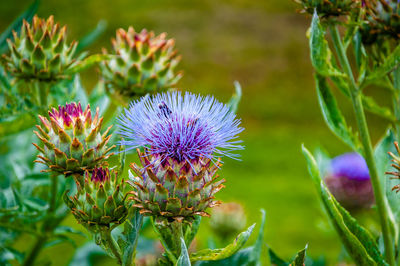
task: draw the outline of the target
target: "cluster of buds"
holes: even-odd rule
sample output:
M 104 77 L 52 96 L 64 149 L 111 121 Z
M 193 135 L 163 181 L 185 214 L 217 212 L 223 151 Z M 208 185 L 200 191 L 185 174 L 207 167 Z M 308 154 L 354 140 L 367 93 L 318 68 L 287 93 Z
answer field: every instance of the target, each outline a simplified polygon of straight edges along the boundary
M 232 202 L 227 203 L 223 203 L 219 206 L 215 207 L 212 212 L 212 215 L 210 221 L 210 226 L 214 233 L 223 240 L 227 240 L 232 237 L 236 235 L 244 229 L 246 225 L 246 216 L 243 207 L 238 203 Z
M 74 59 L 75 52 L 77 45 L 76 41 L 69 44 L 66 43 L 66 26 L 60 28 L 59 24 L 55 24 L 52 16 L 45 20 L 35 16 L 31 24 L 24 20 L 20 35 L 13 31 L 14 41 L 7 40 L 11 54 L 3 56 L 6 69 L 11 72 L 14 77 L 21 80 L 31 80 L 54 81 L 66 78 L 68 71 L 74 67 L 79 62 Z
M 356 0 L 293 0 L 297 3 L 301 5 L 300 13 L 305 13 L 314 14 L 315 11 L 321 18 L 326 18 L 337 17 L 346 15 L 350 15 L 353 11 L 360 7 L 362 1 Z
M 364 44 L 372 44 L 378 42 L 378 43 L 387 39 L 398 41 L 400 38 L 400 8 L 398 0 L 364 0 L 365 15 L 363 23 L 360 29 L 361 34 L 362 38 Z
M 191 162 L 183 161 L 180 162 L 173 158 L 162 161 L 160 156 L 153 156 L 137 151 L 142 164 L 142 168 L 134 163 L 130 165 L 136 176 L 132 176 L 130 183 L 135 189 L 132 198 L 135 202 L 134 206 L 140 209 L 141 214 L 150 216 L 170 218 L 180 221 L 191 221 L 195 215 L 208 216 L 210 215 L 204 211 L 209 207 L 217 206 L 219 202 L 214 200 L 214 194 L 224 187 L 223 183 L 224 179 L 217 181 L 218 177 L 215 174 L 221 164 L 212 164 L 211 160 L 206 158 L 200 158 Z
M 83 180 L 76 179 L 77 193 L 73 196 L 69 196 L 67 191 L 64 195 L 64 200 L 72 212 L 77 221 L 90 231 L 95 233 L 100 231 L 104 228 L 108 229 L 113 225 L 120 225 L 125 219 L 128 212 L 128 208 L 126 200 L 126 194 L 124 194 L 124 189 L 125 183 L 123 179 L 119 182 L 116 172 L 107 168 L 96 168 L 90 173 L 86 171 Z
M 101 63 L 101 74 L 109 90 L 126 100 L 149 93 L 154 93 L 173 88 L 181 77 L 181 73 L 175 73 L 174 70 L 180 59 L 177 53 L 174 49 L 174 39 L 166 39 L 166 33 L 155 36 L 153 32 L 147 32 L 144 28 L 139 34 L 131 27 L 126 31 L 120 28 L 116 34 L 116 39 L 112 39 L 113 52 L 117 56 Z M 103 53 L 108 53 L 105 49 Z
M 111 137 L 108 133 L 111 128 L 111 126 L 101 135 L 101 130 L 103 118 L 99 118 L 99 109 L 97 108 L 96 113 L 93 120 L 89 104 L 84 112 L 80 103 L 71 103 L 64 106 L 59 106 L 58 110 L 54 108 L 49 112 L 49 117 L 50 121 L 45 117 L 39 115 L 42 125 L 35 126 L 39 129 L 35 133 L 43 144 L 43 147 L 34 144 L 41 154 L 36 161 L 45 165 L 49 168 L 43 171 L 53 172 L 66 175 L 77 174 L 82 175 L 85 170 L 91 170 L 94 168 L 105 164 L 105 160 L 112 155 L 110 152 L 114 147 L 107 147 L 107 144 Z
M 338 156 L 331 160 L 331 165 L 330 170 L 324 181 L 332 194 L 341 205 L 346 208 L 353 211 L 370 208 L 375 202 L 373 190 L 367 165 L 363 157 L 357 153 L 348 153 Z

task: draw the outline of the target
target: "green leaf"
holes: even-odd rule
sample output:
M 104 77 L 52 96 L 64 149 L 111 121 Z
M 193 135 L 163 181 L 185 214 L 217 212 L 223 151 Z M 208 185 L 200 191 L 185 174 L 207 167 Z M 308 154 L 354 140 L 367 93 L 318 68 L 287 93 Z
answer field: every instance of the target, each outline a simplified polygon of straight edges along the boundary
M 187 246 L 191 246 L 190 245 L 197 233 L 200 226 L 201 220 L 201 216 L 196 216 L 194 221 L 193 221 L 191 225 L 185 225 L 190 227 L 186 229 L 188 230 L 184 230 L 185 234 L 185 242 Z
M 332 65 L 332 54 L 327 42 L 325 38 L 325 31 L 320 23 L 318 15 L 314 13 L 312 20 L 310 32 L 310 38 L 309 42 L 310 50 L 311 61 L 313 66 L 317 72 L 321 75 L 326 76 L 347 76 Z
M 39 0 L 35 0 L 20 16 L 11 23 L 7 29 L 3 31 L 3 32 L 0 36 L 0 54 L 2 54 L 6 52 L 8 48 L 7 41 L 7 39 L 12 38 L 12 31 L 20 32 L 22 26 L 23 20 L 30 22 L 37 11 L 40 2 Z
M 383 260 L 376 243 L 374 239 L 368 231 L 364 228 L 343 208 L 339 204 L 328 190 L 322 181 L 320 171 L 314 158 L 308 150 L 303 145 L 302 149 L 303 153 L 307 160 L 308 168 L 310 174 L 313 180 L 326 211 L 331 222 L 338 234 L 348 253 L 357 265 L 387 265 L 387 263 Z
M 136 253 L 136 249 L 139 237 L 139 232 L 141 228 L 143 221 L 143 216 L 139 212 L 138 208 L 130 208 L 129 211 L 128 218 L 124 224 L 124 229 L 123 234 L 119 236 L 118 240 L 118 244 L 122 251 L 122 259 L 123 265 L 129 265 L 135 259 Z
M 399 229 L 398 225 L 400 221 L 400 198 L 397 193 L 392 191 L 393 186 L 398 185 L 398 180 L 389 178 L 389 176 L 385 175 L 385 172 L 392 171 L 393 169 L 390 162 L 391 158 L 388 153 L 389 151 L 394 153 L 396 152 L 394 144 L 395 138 L 393 131 L 389 128 L 384 136 L 377 144 L 374 151 L 374 155 L 378 174 L 380 181 L 385 192 L 386 198 L 388 202 L 388 210 L 391 227 L 392 234 L 394 239 L 398 242 Z
M 178 266 L 190 266 L 191 264 L 189 257 L 188 251 L 186 246 L 185 241 L 182 237 L 181 240 L 181 253 L 175 265 Z
M 76 250 L 74 255 L 70 263 L 69 262 L 69 266 L 92 266 L 94 262 L 95 259 L 101 257 L 105 257 L 106 253 L 97 245 L 94 242 L 90 241 L 81 247 Z
M 85 36 L 79 40 L 78 46 L 77 47 L 75 51 L 75 54 L 78 54 L 79 52 L 93 44 L 105 31 L 107 27 L 107 22 L 104 20 L 100 20 L 94 29 Z
M 367 83 L 371 83 L 375 80 L 383 78 L 386 75 L 395 69 L 400 63 L 400 46 L 397 46 L 393 51 L 383 62 L 384 63 L 377 67 L 376 66 L 373 72 L 369 74 L 366 80 Z
M 248 265 L 261 265 L 260 261 L 262 249 L 264 241 L 264 230 L 266 218 L 266 214 L 264 209 L 261 209 L 261 223 L 260 228 L 256 242 L 253 246 L 253 249 L 250 255 Z
M 319 75 L 316 75 L 317 92 L 319 104 L 325 121 L 333 133 L 354 150 L 355 150 L 362 154 L 361 146 L 358 137 L 350 130 L 352 129 L 348 127 L 344 117 L 340 111 L 334 96 L 329 87 L 325 78 Z
M 205 249 L 197 252 L 190 255 L 190 259 L 192 262 L 202 260 L 221 260 L 227 258 L 231 256 L 243 247 L 246 242 L 250 236 L 254 228 L 255 224 L 251 226 L 245 231 L 239 234 L 236 238 L 233 243 L 229 245 L 224 248 L 218 249 Z
M 270 248 L 269 247 L 268 252 L 270 259 L 270 261 L 271 265 L 282 266 L 286 266 L 291 265 L 287 262 L 286 262 L 282 259 Z
M 76 66 L 75 66 L 70 69 L 69 69 L 67 74 L 73 74 L 78 73 L 100 62 L 104 60 L 105 60 L 109 59 L 113 57 L 112 55 L 99 54 L 95 54 L 90 56 L 89 56 L 76 64 Z
M 295 258 L 291 264 L 293 266 L 301 266 L 305 265 L 306 255 L 306 251 L 308 247 L 308 245 L 306 245 L 305 248 L 298 252 Z
M 235 92 L 232 96 L 230 100 L 227 104 L 231 112 L 236 113 L 238 109 L 239 104 L 242 96 L 242 91 L 240 83 L 237 81 L 235 81 L 234 84 L 235 88 Z

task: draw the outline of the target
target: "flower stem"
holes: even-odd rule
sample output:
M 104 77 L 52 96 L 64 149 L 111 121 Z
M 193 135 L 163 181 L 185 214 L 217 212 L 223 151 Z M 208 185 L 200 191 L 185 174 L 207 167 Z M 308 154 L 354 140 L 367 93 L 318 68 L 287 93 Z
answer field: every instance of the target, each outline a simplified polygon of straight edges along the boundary
M 387 200 L 386 199 L 383 192 L 373 155 L 373 151 L 368 129 L 367 123 L 363 107 L 360 89 L 354 78 L 352 70 L 342 42 L 340 36 L 337 26 L 331 26 L 329 27 L 335 50 L 336 48 L 337 55 L 342 68 L 348 76 L 350 80 L 350 92 L 352 103 L 356 118 L 362 145 L 366 162 L 368 166 L 372 185 L 376 202 L 378 214 L 380 218 L 385 249 L 385 255 L 387 262 L 391 265 L 395 265 L 394 251 L 393 248 L 392 236 L 390 232 Z
M 107 246 L 114 255 L 119 265 L 122 265 L 122 261 L 121 254 L 120 250 L 117 244 L 113 238 L 111 234 L 111 230 L 104 230 L 101 235 L 105 239 L 103 239 L 107 245 Z
M 400 67 L 396 67 L 393 72 L 393 83 L 394 87 L 393 98 L 394 96 L 393 103 L 394 114 L 396 118 L 396 120 L 397 120 L 395 124 L 394 127 L 395 127 L 397 136 L 396 136 L 398 141 L 400 141 L 400 126 L 398 122 L 397 121 L 398 121 L 400 121 Z

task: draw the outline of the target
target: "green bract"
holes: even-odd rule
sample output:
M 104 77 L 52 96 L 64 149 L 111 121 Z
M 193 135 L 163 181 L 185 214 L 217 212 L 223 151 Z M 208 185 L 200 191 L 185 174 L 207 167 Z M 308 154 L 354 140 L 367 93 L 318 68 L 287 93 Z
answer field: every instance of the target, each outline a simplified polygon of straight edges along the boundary
M 224 179 L 217 181 L 218 176 L 214 176 L 221 164 L 213 164 L 210 159 L 201 158 L 197 160 L 193 160 L 190 165 L 187 161 L 178 162 L 171 158 L 165 159 L 162 163 L 159 157 L 155 156 L 150 156 L 137 150 L 143 167 L 140 167 L 134 163 L 130 166 L 137 176 L 130 175 L 131 180 L 129 182 L 134 188 L 133 194 L 134 206 L 140 209 L 140 213 L 144 215 L 151 216 L 169 218 L 179 221 L 191 222 L 195 215 L 208 216 L 210 215 L 204 211 L 209 207 L 217 206 L 219 202 L 214 200 L 214 194 L 224 187 L 223 183 Z
M 83 174 L 85 170 L 91 170 L 95 167 L 101 166 L 106 164 L 105 160 L 113 154 L 109 153 L 114 146 L 107 148 L 107 144 L 111 137 L 108 133 L 111 128 L 111 125 L 102 135 L 101 130 L 103 118 L 99 118 L 98 107 L 93 121 L 89 104 L 83 112 L 80 104 L 72 103 L 65 106 L 60 106 L 57 111 L 54 107 L 49 114 L 50 122 L 46 117 L 39 116 L 43 126 L 38 125 L 35 133 L 44 145 L 43 148 L 36 144 L 33 145 L 40 151 L 42 155 L 38 155 L 39 160 L 37 162 L 47 165 L 48 169 L 43 171 L 59 173 L 67 176 L 73 174 Z
M 80 180 L 77 180 L 77 193 L 73 196 L 67 196 L 68 190 L 64 195 L 64 200 L 78 222 L 92 232 L 98 232 L 104 227 L 108 228 L 113 224 L 121 224 L 126 218 L 128 212 L 128 208 L 126 204 L 126 195 L 123 193 L 124 189 L 124 180 L 118 182 L 117 174 L 112 169 L 110 172 L 108 168 L 95 168 L 91 174 L 86 170 L 84 181 Z
M 69 44 L 66 41 L 66 26 L 60 28 L 59 24 L 54 24 L 54 19 L 51 15 L 47 20 L 39 18 L 35 15 L 31 25 L 24 20 L 20 35 L 13 31 L 14 41 L 8 40 L 7 39 L 10 51 L 10 55 L 3 55 L 6 68 L 10 71 L 15 78 L 25 80 L 56 81 L 68 77 L 68 72 L 79 63 L 74 59 L 74 55 L 77 44 L 75 41 Z
M 174 39 L 166 39 L 166 33 L 155 36 L 153 32 L 147 32 L 145 29 L 138 33 L 131 27 L 126 31 L 120 28 L 116 34 L 116 39 L 112 39 L 113 53 L 118 56 L 101 63 L 101 74 L 109 90 L 124 100 L 150 93 L 160 92 L 174 87 L 181 77 L 182 73 L 175 73 L 174 70 L 180 59 L 177 53 L 174 49 Z M 103 53 L 108 53 L 105 49 Z

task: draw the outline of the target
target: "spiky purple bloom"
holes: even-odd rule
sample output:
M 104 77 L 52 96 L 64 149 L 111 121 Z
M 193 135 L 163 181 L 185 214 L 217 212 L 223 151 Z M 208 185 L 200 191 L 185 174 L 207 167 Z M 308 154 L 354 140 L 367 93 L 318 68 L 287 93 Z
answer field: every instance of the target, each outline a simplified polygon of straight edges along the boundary
M 83 111 L 80 103 L 76 103 L 75 102 L 67 104 L 67 102 L 65 106 L 60 105 L 57 110 L 56 108 L 52 108 L 49 112 L 49 117 L 54 119 L 54 121 L 58 123 L 60 127 L 69 127 L 72 125 L 70 124 L 75 124 L 76 120 L 79 119 L 80 121 L 91 123 L 91 113 L 89 104 L 85 110 L 86 111 Z
M 104 183 L 105 181 L 110 179 L 110 173 L 108 168 L 104 168 L 100 167 L 98 168 L 94 168 L 92 172 L 91 179 L 91 181 L 100 183 Z
M 211 159 L 215 156 L 225 156 L 234 158 L 238 156 L 232 152 L 243 148 L 237 135 L 244 129 L 239 127 L 240 122 L 227 106 L 217 101 L 211 96 L 204 97 L 189 93 L 183 94 L 179 92 L 170 92 L 148 97 L 144 97 L 137 101 L 132 102 L 119 118 L 119 134 L 125 139 L 119 143 L 130 149 L 147 146 L 149 154 L 161 157 L 162 161 L 169 158 L 175 159 L 179 162 L 185 161 L 190 162 L 202 157 Z
M 325 182 L 331 192 L 340 203 L 345 207 L 353 210 L 371 207 L 374 203 L 374 197 L 373 190 L 370 179 L 368 167 L 363 157 L 357 153 L 345 153 L 345 154 L 338 156 L 331 160 L 330 170 L 325 180 Z

